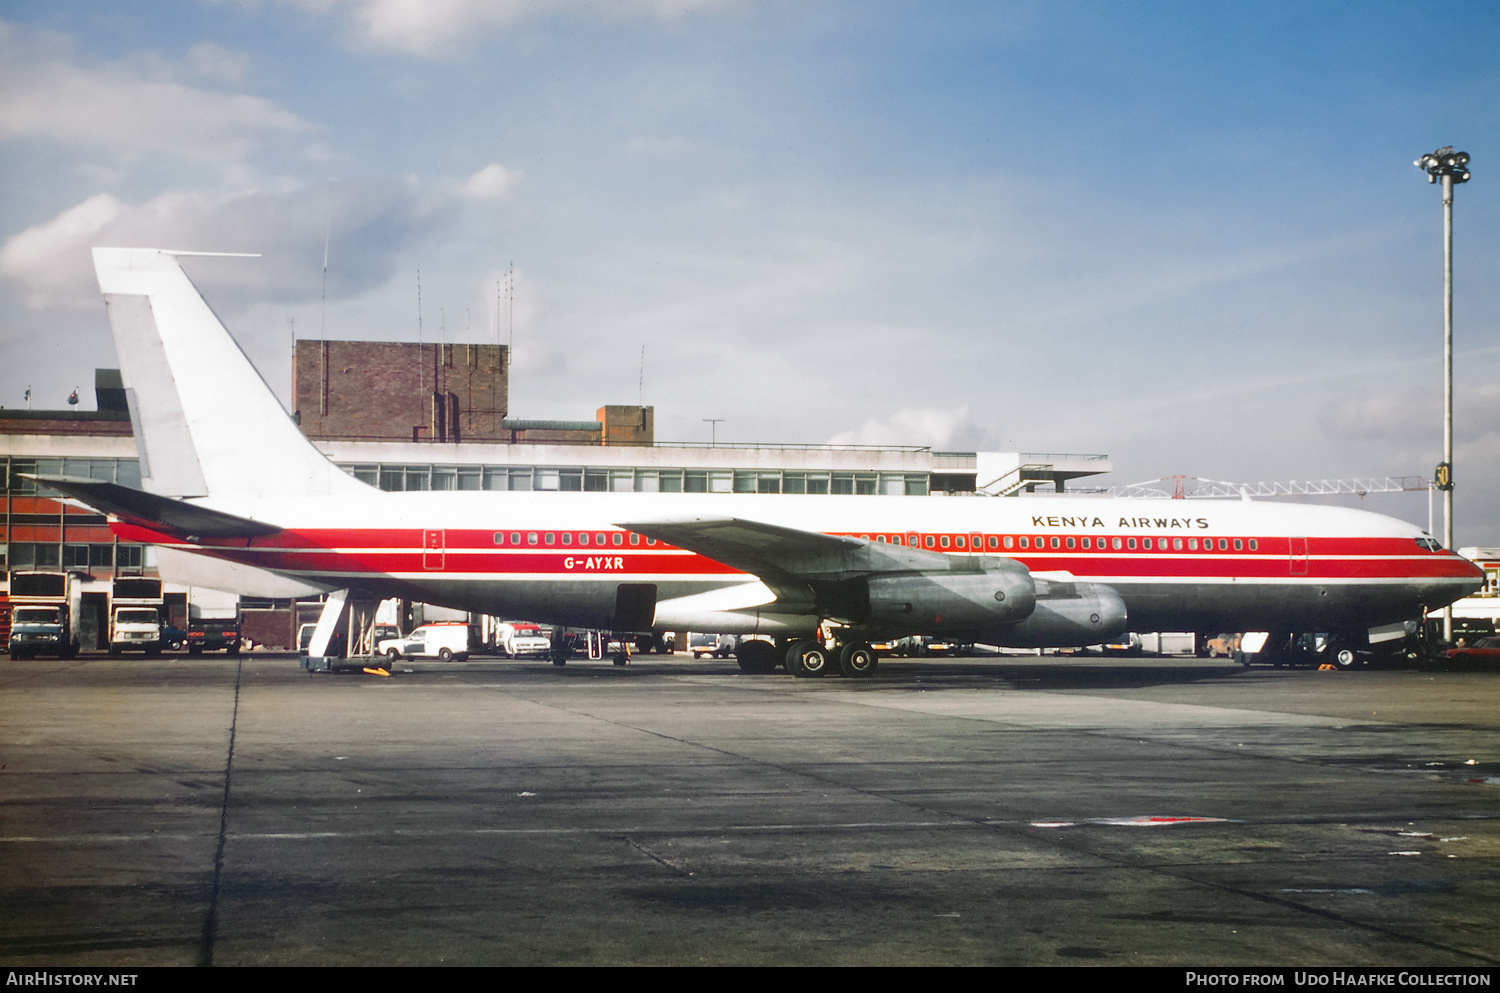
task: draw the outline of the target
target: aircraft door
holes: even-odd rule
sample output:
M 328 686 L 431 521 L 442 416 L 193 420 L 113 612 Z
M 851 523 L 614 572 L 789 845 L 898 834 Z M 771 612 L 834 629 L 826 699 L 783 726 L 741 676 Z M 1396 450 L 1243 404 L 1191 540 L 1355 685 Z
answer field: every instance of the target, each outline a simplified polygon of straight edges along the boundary
M 1308 550 L 1306 537 L 1291 537 L 1289 540 L 1290 574 L 1296 576 L 1304 576 L 1308 574 Z
M 429 529 L 423 531 L 423 568 L 429 570 L 442 570 L 445 566 L 445 531 Z

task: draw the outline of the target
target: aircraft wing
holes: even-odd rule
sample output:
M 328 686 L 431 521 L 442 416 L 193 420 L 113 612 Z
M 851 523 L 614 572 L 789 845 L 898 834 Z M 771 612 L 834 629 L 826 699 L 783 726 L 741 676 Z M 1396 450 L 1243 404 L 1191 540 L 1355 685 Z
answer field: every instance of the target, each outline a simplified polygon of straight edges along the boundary
M 25 474 L 29 478 L 76 499 L 102 513 L 112 515 L 131 523 L 186 536 L 211 537 L 255 537 L 281 532 L 280 527 L 232 515 L 173 498 L 161 496 L 114 483 L 74 477 Z
M 788 606 L 805 602 L 814 584 L 888 573 L 964 571 L 970 560 L 866 539 L 825 534 L 745 519 L 726 517 L 696 517 L 618 523 L 621 527 L 697 553 L 759 577 Z

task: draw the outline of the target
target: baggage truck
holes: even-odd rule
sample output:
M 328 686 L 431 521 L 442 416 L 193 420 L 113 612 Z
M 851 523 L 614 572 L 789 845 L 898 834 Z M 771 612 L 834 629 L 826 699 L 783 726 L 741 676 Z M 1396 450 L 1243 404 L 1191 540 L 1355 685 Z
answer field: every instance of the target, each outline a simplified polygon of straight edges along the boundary
M 117 656 L 126 651 L 141 651 L 148 655 L 155 655 L 161 650 L 163 639 L 162 613 L 164 605 L 161 580 L 142 577 L 121 577 L 114 580 L 112 588 L 110 634 L 110 654 Z
M 11 573 L 10 603 L 12 611 L 9 650 L 12 659 L 27 659 L 42 655 L 66 659 L 74 658 L 81 648 L 81 586 L 71 575 L 64 573 L 18 571 Z

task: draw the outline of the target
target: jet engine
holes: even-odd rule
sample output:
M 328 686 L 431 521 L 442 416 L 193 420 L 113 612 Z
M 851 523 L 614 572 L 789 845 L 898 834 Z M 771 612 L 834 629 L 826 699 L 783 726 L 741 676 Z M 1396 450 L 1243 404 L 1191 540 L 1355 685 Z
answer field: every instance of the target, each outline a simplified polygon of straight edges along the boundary
M 1128 631 L 1126 607 L 1118 592 L 1108 585 L 1089 583 L 1065 583 L 1038 579 L 1034 612 L 1024 620 L 1004 630 L 987 634 L 987 642 L 1001 647 L 1022 648 L 1071 647 L 1098 644 Z
M 926 633 L 985 631 L 1022 621 L 1033 613 L 1036 600 L 1035 586 L 1028 570 L 1021 563 L 1006 559 L 987 559 L 981 572 L 940 572 L 876 576 L 868 579 L 868 609 L 864 621 L 874 628 L 919 631 Z
M 1100 643 L 1127 631 L 1127 608 L 1117 591 L 1107 585 L 1035 579 L 1023 564 L 1008 559 L 985 558 L 982 571 L 917 573 L 870 577 L 867 581 L 868 601 L 858 622 L 874 630 L 953 636 L 1000 646 L 1022 648 L 1069 647 Z

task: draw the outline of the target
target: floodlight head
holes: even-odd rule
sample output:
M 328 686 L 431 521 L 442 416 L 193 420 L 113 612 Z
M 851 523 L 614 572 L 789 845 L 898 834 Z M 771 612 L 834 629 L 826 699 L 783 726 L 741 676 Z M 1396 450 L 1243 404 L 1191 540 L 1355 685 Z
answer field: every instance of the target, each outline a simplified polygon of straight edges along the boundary
M 1466 167 L 1471 159 L 1467 152 L 1454 152 L 1452 146 L 1445 146 L 1431 153 L 1422 156 L 1413 164 L 1427 172 L 1429 183 L 1436 183 L 1440 177 L 1448 177 L 1453 184 L 1467 182 L 1471 175 Z

